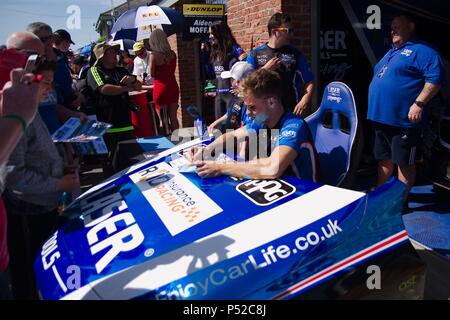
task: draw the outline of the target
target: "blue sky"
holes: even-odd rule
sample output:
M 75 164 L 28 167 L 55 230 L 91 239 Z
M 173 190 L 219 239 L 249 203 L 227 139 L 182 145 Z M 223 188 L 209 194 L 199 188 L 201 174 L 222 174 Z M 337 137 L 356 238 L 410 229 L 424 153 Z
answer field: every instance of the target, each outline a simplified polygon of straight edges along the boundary
M 54 30 L 61 29 L 66 29 L 70 33 L 75 44 L 70 48 L 75 49 L 83 46 L 91 41 L 95 41 L 99 36 L 94 26 L 99 16 L 99 14 L 111 8 L 112 4 L 116 6 L 126 1 L 123 0 L 26 0 L 0 0 L 0 44 L 3 44 L 11 33 L 15 31 L 24 31 L 29 23 L 37 21 L 41 21 L 50 25 Z M 80 7 L 80 29 L 74 29 L 70 30 L 67 25 L 67 21 L 74 19 L 69 19 L 72 14 L 66 12 L 68 8 L 73 5 Z

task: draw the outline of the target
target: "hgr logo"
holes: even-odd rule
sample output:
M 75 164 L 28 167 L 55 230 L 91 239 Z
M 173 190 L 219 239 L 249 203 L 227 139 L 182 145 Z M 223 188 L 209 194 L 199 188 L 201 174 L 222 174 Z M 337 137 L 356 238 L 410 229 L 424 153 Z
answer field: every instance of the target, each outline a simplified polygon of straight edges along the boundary
M 260 206 L 266 206 L 274 203 L 290 195 L 295 192 L 296 188 L 293 186 L 282 180 L 277 179 L 275 180 L 252 180 L 239 184 L 236 188 L 236 190 L 243 194 L 246 197 L 256 204 Z
M 340 88 L 334 87 L 328 87 L 328 92 L 332 94 L 339 95 L 340 93 Z

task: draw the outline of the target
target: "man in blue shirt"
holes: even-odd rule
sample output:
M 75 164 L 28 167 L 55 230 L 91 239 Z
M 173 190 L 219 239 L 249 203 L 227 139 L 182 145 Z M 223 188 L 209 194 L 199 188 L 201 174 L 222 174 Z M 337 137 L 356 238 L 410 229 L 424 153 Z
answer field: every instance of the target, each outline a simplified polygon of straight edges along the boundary
M 297 49 L 289 45 L 293 31 L 290 16 L 284 13 L 276 13 L 269 19 L 268 26 L 268 32 L 270 37 L 268 43 L 260 46 L 251 51 L 246 61 L 256 69 L 265 68 L 275 71 L 279 73 L 283 84 L 283 105 L 288 110 L 292 110 L 295 115 L 304 115 L 309 104 L 314 90 L 314 78 L 307 61 L 303 54 Z
M 421 41 L 416 40 L 414 35 L 415 25 L 412 19 L 404 15 L 400 15 L 393 18 L 391 26 L 391 33 L 393 46 L 374 68 L 374 75 L 369 90 L 368 119 L 374 122 L 375 135 L 374 152 L 375 157 L 378 161 L 378 185 L 384 184 L 393 173 L 394 165 L 398 166 L 398 179 L 407 185 L 405 197 L 406 206 L 408 193 L 414 183 L 416 174 L 415 159 L 417 147 L 420 143 L 421 129 L 426 123 L 427 117 L 427 110 L 426 105 L 445 83 L 445 79 L 442 62 L 438 52 L 429 45 Z
M 296 175 L 301 178 L 317 181 L 317 158 L 309 129 L 305 121 L 289 111 L 285 111 L 281 101 L 282 93 L 282 85 L 278 73 L 265 69 L 259 69 L 250 75 L 241 84 L 241 90 L 247 110 L 247 114 L 254 120 L 245 126 L 221 136 L 205 148 L 198 151 L 193 157 L 194 163 L 197 167 L 197 173 L 203 177 L 212 177 L 225 174 L 237 177 L 244 177 L 252 179 L 275 179 L 284 174 Z M 225 161 L 227 162 L 207 161 L 202 160 L 214 153 L 218 155 L 228 139 L 236 139 L 238 143 L 243 141 L 249 136 L 250 149 L 254 147 L 259 149 L 253 160 L 243 162 Z

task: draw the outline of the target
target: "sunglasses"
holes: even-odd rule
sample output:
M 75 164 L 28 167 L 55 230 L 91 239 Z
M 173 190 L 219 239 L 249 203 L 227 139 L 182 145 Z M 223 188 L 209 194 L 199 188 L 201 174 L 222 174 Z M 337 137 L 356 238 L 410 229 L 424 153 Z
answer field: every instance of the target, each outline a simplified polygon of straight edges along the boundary
M 53 38 L 53 35 L 48 35 L 50 36 L 42 37 L 38 38 L 40 39 L 42 43 L 46 43 L 48 41 Z
M 294 32 L 294 29 L 292 28 L 278 27 L 280 28 L 273 28 L 272 31 L 282 31 L 286 32 L 290 34 Z

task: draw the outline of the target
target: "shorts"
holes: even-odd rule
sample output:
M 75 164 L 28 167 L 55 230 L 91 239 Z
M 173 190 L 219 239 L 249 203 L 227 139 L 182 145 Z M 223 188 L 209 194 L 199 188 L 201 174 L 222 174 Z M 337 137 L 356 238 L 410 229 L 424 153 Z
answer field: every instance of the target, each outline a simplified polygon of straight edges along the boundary
M 417 149 L 421 141 L 421 137 L 422 129 L 418 128 L 405 128 L 386 125 L 378 123 L 374 123 L 374 131 L 375 135 L 374 148 L 374 158 L 379 161 L 392 160 L 393 163 L 399 166 L 407 166 L 415 164 Z

